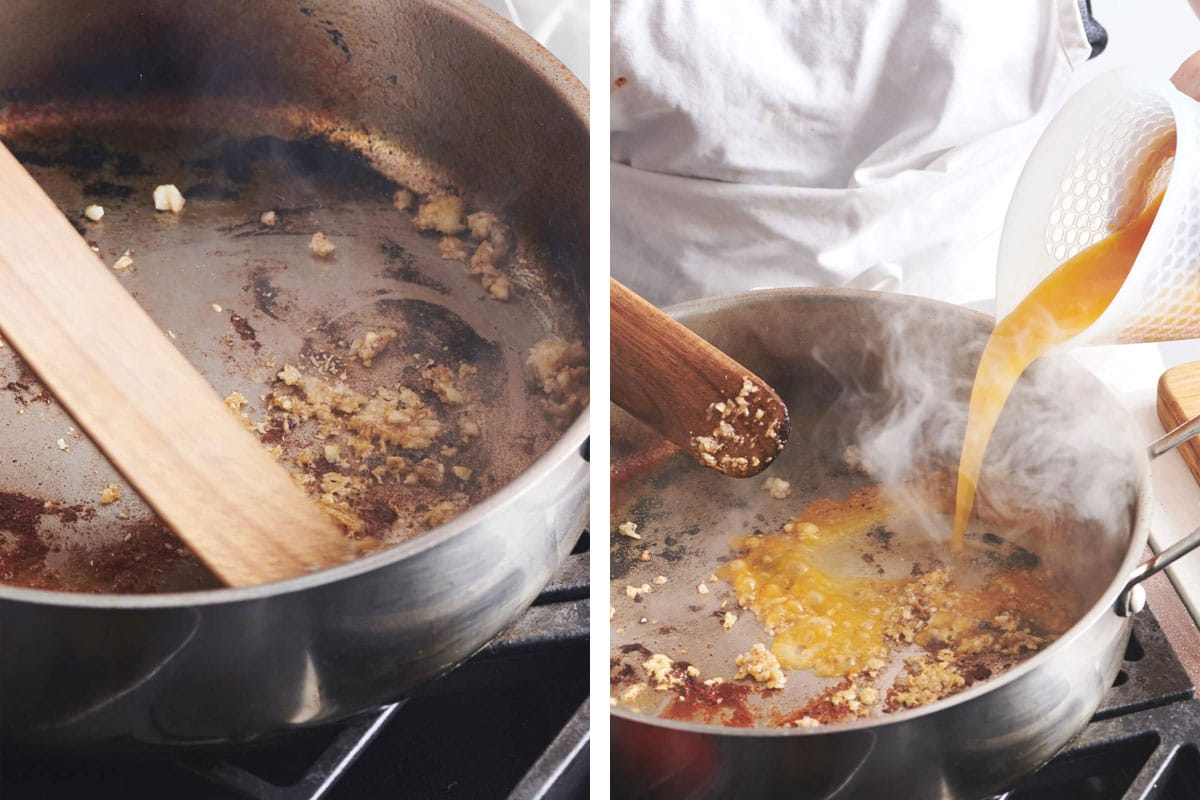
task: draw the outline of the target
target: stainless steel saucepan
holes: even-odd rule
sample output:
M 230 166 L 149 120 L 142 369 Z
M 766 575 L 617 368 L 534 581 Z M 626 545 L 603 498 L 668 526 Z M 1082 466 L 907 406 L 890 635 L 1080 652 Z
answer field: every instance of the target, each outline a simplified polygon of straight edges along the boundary
M 531 603 L 586 524 L 586 411 L 576 399 L 547 396 L 529 352 L 549 337 L 587 345 L 587 92 L 566 69 L 523 33 L 470 0 L 367 2 L 163 2 L 0 1 L 0 135 L 110 266 L 123 262 L 119 278 L 187 357 L 278 454 L 337 504 L 346 480 L 355 481 L 352 535 L 373 545 L 373 554 L 337 569 L 251 589 L 223 590 L 149 511 L 8 348 L 0 356 L 0 736 L 47 744 L 132 749 L 241 742 L 342 717 L 400 696 L 466 659 Z M 398 418 L 434 409 L 440 421 L 436 442 L 412 436 L 358 455 L 334 448 L 323 418 L 285 421 L 273 400 L 286 364 L 326 387 L 342 383 L 362 396 L 410 389 Z M 423 230 L 411 219 L 420 205 L 448 194 L 462 199 L 466 213 L 491 212 L 507 226 L 503 248 L 485 231 Z M 512 290 L 506 303 L 452 249 L 475 255 L 482 239 L 507 252 L 492 255 Z M 181 214 L 155 212 L 150 194 L 158 184 L 176 184 L 188 201 Z M 338 247 L 332 257 L 314 254 L 309 241 L 320 231 Z M 396 335 L 372 356 L 365 334 Z M 109 482 L 120 492 L 118 502 L 100 501 Z M 106 209 L 99 222 L 84 217 L 89 204 Z
M 896 481 L 954 466 L 963 437 L 967 395 L 991 320 L 958 307 L 910 297 L 852 290 L 776 290 L 696 302 L 673 309 L 677 318 L 764 378 L 783 395 L 793 419 L 794 439 L 760 479 L 740 482 L 706 474 L 683 456 L 656 450 L 637 423 L 613 408 L 613 642 L 612 784 L 615 797 L 975 798 L 997 791 L 1051 758 L 1087 722 L 1117 673 L 1130 631 L 1130 616 L 1144 604 L 1139 581 L 1200 542 L 1200 533 L 1144 564 L 1150 512 L 1148 459 L 1142 446 L 1129 437 L 1125 411 L 1091 375 L 1068 359 L 1042 360 L 1024 376 L 999 424 L 985 466 L 976 562 L 1009 570 L 1044 570 L 1051 602 L 1079 610 L 1055 641 L 1005 671 L 972 674 L 965 690 L 920 707 L 884 711 L 880 702 L 867 716 L 810 727 L 782 727 L 817 696 L 839 682 L 792 669 L 782 690 L 764 690 L 749 680 L 733 681 L 735 656 L 771 639 L 753 614 L 739 610 L 729 585 L 711 575 L 734 557 L 730 541 L 751 532 L 771 533 L 816 498 L 841 498 L 873 481 Z M 649 680 L 642 666 L 652 652 L 695 667 L 699 674 L 671 691 L 648 690 L 627 703 L 622 693 L 632 682 Z M 949 515 L 941 525 L 888 530 L 887 549 L 899 552 L 912 538 L 931 537 L 924 549 L 949 561 Z M 843 455 L 849 445 L 864 445 L 872 478 L 848 467 Z M 876 553 L 852 551 L 844 569 L 885 570 Z M 775 500 L 763 490 L 763 478 L 787 479 L 793 496 Z M 685 683 L 723 676 L 724 693 Z M 636 540 L 615 531 L 625 521 L 637 522 Z M 1036 520 L 1017 527 L 995 527 L 1004 519 Z M 740 615 L 731 628 L 723 624 L 726 610 Z

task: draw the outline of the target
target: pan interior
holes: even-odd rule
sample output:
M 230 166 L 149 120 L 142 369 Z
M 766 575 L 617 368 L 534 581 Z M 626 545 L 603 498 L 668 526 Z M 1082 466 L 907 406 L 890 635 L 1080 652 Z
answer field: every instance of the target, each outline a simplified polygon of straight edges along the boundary
M 654 449 L 651 436 L 623 412 L 613 408 L 612 690 L 620 708 L 695 722 L 747 727 L 791 724 L 844 684 L 840 677 L 821 677 L 806 669 L 785 670 L 786 686 L 776 691 L 748 679 L 734 680 L 736 657 L 773 640 L 755 614 L 741 608 L 727 577 L 737 537 L 773 536 L 815 499 L 841 504 L 855 492 L 914 481 L 928 490 L 953 468 L 961 440 L 972 371 L 987 332 L 984 320 L 947 306 L 868 293 L 769 292 L 680 310 L 681 319 L 777 387 L 788 404 L 793 437 L 777 462 L 758 478 L 738 482 L 705 470 L 681 454 Z M 1046 362 L 1030 372 L 1002 419 L 981 485 L 988 495 L 971 529 L 965 569 L 954 563 L 956 583 L 982 585 L 990 575 L 1036 573 L 1053 587 L 1052 597 L 1071 612 L 1064 629 L 1100 600 L 1126 556 L 1131 542 L 1139 476 L 1136 444 L 1112 433 L 1105 437 L 1077 435 L 1087 425 L 1118 431 L 1122 412 L 1078 366 Z M 940 513 L 888 518 L 886 544 L 865 535 L 822 557 L 821 568 L 840 576 L 895 580 L 949 563 L 949 518 Z M 668 691 L 627 692 L 636 683 L 655 684 L 643 665 L 655 653 L 699 670 L 694 680 Z M 922 648 L 893 645 L 875 686 L 889 687 Z M 763 488 L 770 477 L 788 481 L 792 496 L 775 500 Z M 862 445 L 870 475 L 845 458 L 849 445 Z M 635 521 L 639 540 L 619 534 L 619 524 Z M 1094 508 L 1093 493 L 1106 493 L 1113 503 Z M 886 704 L 880 701 L 867 715 L 879 715 Z M 723 684 L 702 686 L 704 680 L 718 677 Z M 727 630 L 727 612 L 738 617 Z
M 416 193 L 408 210 L 395 207 L 396 182 L 362 154 L 374 145 L 397 152 L 389 143 L 359 141 L 356 148 L 280 121 L 248 131 L 216 119 L 195 126 L 145 121 L 164 119 L 149 98 L 146 106 L 93 117 L 94 107 L 10 107 L 0 119 L 0 136 L 110 267 L 126 255 L 133 264 L 116 276 L 182 352 L 279 457 L 311 490 L 351 514 L 351 535 L 378 546 L 395 544 L 441 523 L 504 486 L 554 443 L 579 408 L 549 407 L 536 370 L 527 363 L 532 349 L 542 340 L 586 341 L 584 301 L 570 286 L 578 265 L 564 265 L 500 209 L 481 208 L 464 191 L 467 212 L 496 211 L 511 227 L 511 251 L 503 267 L 513 286 L 509 302 L 497 302 L 460 260 L 446 258 L 440 232 L 418 230 L 410 218 L 428 195 Z M 184 591 L 218 585 L 67 416 L 10 347 L 0 348 L 0 426 L 5 434 L 0 481 L 0 579 L 17 585 L 94 592 Z M 358 455 L 342 414 L 286 422 L 279 403 L 339 388 L 371 402 L 387 391 L 401 413 L 423 408 L 439 425 L 438 434 Z M 178 215 L 153 210 L 154 186 L 169 183 L 180 189 L 188 202 Z M 337 245 L 332 257 L 315 256 L 309 241 L 319 231 Z M 362 348 L 366 333 L 396 335 L 373 356 Z M 309 382 L 302 391 L 278 377 L 290 365 Z M 469 255 L 480 244 L 465 230 L 455 236 Z M 461 194 L 457 188 L 430 175 L 436 194 Z M 99 223 L 82 216 L 89 204 L 105 209 Z M 112 483 L 121 499 L 102 504 L 101 492 Z

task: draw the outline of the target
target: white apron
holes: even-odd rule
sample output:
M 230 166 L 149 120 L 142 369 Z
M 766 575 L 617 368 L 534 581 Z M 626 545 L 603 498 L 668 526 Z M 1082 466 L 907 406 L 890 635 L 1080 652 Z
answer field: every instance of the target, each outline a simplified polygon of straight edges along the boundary
M 1060 105 L 1072 71 L 1091 54 L 1075 0 L 723 0 L 612 0 L 611 106 L 612 110 L 612 274 L 658 305 L 765 286 L 842 285 L 895 290 L 968 304 L 994 297 L 997 236 L 1019 170 L 1049 114 Z

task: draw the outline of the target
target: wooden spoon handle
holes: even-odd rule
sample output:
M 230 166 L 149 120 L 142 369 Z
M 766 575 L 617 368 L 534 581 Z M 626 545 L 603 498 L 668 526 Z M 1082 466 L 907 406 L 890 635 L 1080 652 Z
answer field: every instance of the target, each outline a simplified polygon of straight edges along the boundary
M 56 206 L 4 146 L 0 144 L 0 332 L 156 512 L 223 581 L 236 587 L 290 577 L 345 560 L 353 554 L 349 542 L 247 430 L 83 241 Z
M 787 410 L 780 396 L 759 377 L 615 280 L 610 278 L 611 394 L 616 404 L 678 446 L 685 449 L 706 466 L 735 477 L 748 477 L 758 474 L 779 454 L 791 430 Z

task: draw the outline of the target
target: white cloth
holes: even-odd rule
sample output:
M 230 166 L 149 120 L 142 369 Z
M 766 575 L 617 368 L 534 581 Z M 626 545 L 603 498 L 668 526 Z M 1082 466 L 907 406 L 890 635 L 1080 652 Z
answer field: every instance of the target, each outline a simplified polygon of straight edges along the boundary
M 982 3 L 953 0 L 612 0 L 612 268 L 614 275 L 658 305 L 765 286 L 840 285 L 894 289 L 965 304 L 994 296 L 997 236 L 1016 177 L 1049 112 L 1059 107 L 1072 70 L 1091 54 L 1075 0 L 1018 0 Z

